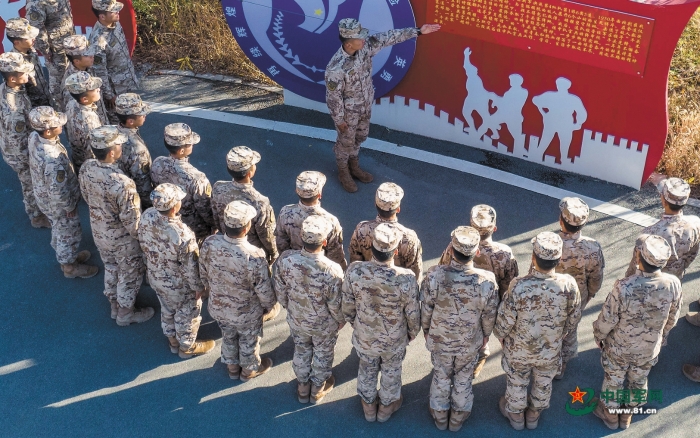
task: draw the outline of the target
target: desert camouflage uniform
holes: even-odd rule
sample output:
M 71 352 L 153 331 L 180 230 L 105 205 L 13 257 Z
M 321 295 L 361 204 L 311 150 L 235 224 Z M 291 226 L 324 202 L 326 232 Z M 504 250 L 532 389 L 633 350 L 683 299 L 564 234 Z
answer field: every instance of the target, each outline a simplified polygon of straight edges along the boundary
M 323 216 L 333 224 L 333 231 L 329 234 L 325 251 L 325 255 L 331 260 L 339 264 L 344 271 L 348 267 L 343 248 L 342 228 L 337 218 L 321 207 L 320 200 L 316 205 L 310 206 L 305 205 L 300 202 L 296 204 L 285 205 L 280 211 L 278 220 L 275 230 L 275 234 L 277 249 L 280 254 L 289 249 L 299 250 L 303 247 L 303 243 L 301 239 L 301 226 L 304 220 L 311 215 L 319 215 Z
M 162 156 L 156 158 L 153 162 L 150 175 L 153 186 L 157 186 L 163 183 L 171 183 L 179 186 L 187 192 L 187 196 L 182 201 L 182 206 L 180 212 L 183 222 L 196 234 L 198 242 L 210 235 L 215 228 L 211 207 L 211 198 L 212 188 L 205 174 L 201 172 L 189 163 L 188 158 L 176 159 L 169 156 Z
M 217 234 L 207 238 L 202 246 L 199 263 L 201 279 L 210 292 L 208 307 L 209 313 L 219 323 L 222 333 L 221 362 L 227 365 L 236 364 L 247 370 L 257 370 L 261 362 L 259 353 L 260 343 L 263 333 L 263 315 L 266 310 L 272 309 L 276 302 L 275 295 L 271 283 L 268 264 L 263 250 L 252 245 L 244 238 L 230 238 L 225 235 Z
M 473 403 L 472 378 L 484 337 L 490 336 L 495 322 L 498 305 L 498 287 L 493 273 L 474 267 L 473 263 L 465 265 L 452 260 L 449 265 L 431 267 L 421 285 L 420 297 L 421 301 L 421 321 L 423 330 L 427 335 L 426 345 L 431 354 L 434 371 L 430 394 L 430 408 L 441 412 L 452 409 L 456 411 L 471 411 Z
M 82 236 L 82 230 L 78 214 L 71 218 L 66 214 L 75 210 L 80 199 L 80 189 L 78 183 L 78 179 L 65 149 L 58 138 L 54 140 L 44 139 L 36 132 L 32 132 L 29 138 L 29 162 L 33 187 L 37 206 L 47 217 L 51 224 L 52 236 L 51 245 L 56 252 L 57 259 L 60 264 L 69 264 L 75 262 L 78 253 L 78 249 Z
M 79 169 L 87 159 L 95 158 L 90 145 L 90 131 L 103 125 L 97 112 L 97 107 L 95 104 L 85 105 L 79 103 L 74 99 L 66 104 L 66 114 L 68 118 L 66 133 L 71 143 L 72 149 L 72 159 L 75 167 Z
M 34 75 L 33 79 L 34 83 L 32 83 L 32 77 L 30 77 L 30 81 L 25 86 L 32 107 L 43 106 L 51 106 L 52 101 L 48 83 L 44 73 L 36 51 L 30 48 L 27 53 L 23 53 L 14 48 L 13 47 L 12 51 L 20 54 L 24 57 L 25 61 L 34 65 Z
M 640 234 L 648 234 L 661 236 L 669 243 L 672 249 L 671 257 L 662 271 L 676 276 L 682 281 L 686 270 L 695 259 L 698 253 L 700 246 L 700 220 L 697 216 L 691 215 L 685 215 L 681 212 L 676 215 L 663 215 L 661 219 L 655 224 L 644 229 Z M 625 275 L 628 277 L 637 271 L 637 264 L 635 254 L 641 249 L 641 243 L 638 239 L 636 243 L 631 262 Z
M 152 162 L 150 153 L 137 128 L 128 128 L 119 125 L 117 127 L 120 132 L 128 137 L 128 141 L 122 145 L 122 155 L 118 161 L 118 164 L 121 170 L 134 181 L 138 193 L 144 207 L 150 206 L 150 194 L 153 188 L 150 173 Z
M 116 163 L 104 163 L 94 159 L 89 159 L 82 166 L 79 177 L 82 195 L 89 207 L 91 224 L 94 240 L 105 267 L 105 288 L 104 293 L 110 301 L 117 301 L 120 307 L 132 308 L 141 285 L 145 269 L 142 252 L 138 240 L 138 227 L 140 216 L 140 200 L 133 181 L 121 172 Z
M 371 113 L 371 107 L 374 100 L 374 88 L 372 80 L 372 57 L 379 53 L 383 48 L 406 41 L 417 36 L 418 28 L 406 28 L 379 33 L 368 37 L 364 47 L 351 56 L 346 53 L 342 47 L 334 55 L 326 67 L 325 79 L 326 87 L 326 102 L 336 127 L 344 122 L 348 124 L 348 128 L 344 133 L 337 130 L 338 135 L 334 148 L 336 158 L 345 161 L 352 157 L 358 157 L 361 143 L 365 141 L 369 132 Z
M 502 365 L 507 377 L 506 402 L 506 411 L 513 413 L 522 413 L 528 406 L 528 397 L 527 390 L 532 374 L 533 384 L 530 396 L 530 408 L 537 412 L 548 408 L 552 389 L 552 380 L 557 373 L 561 362 L 561 347 L 563 337 L 576 327 L 581 317 L 580 296 L 576 282 L 570 275 L 555 273 L 545 273 L 534 270 L 530 274 L 513 280 L 499 307 L 494 333 L 497 338 L 503 340 L 503 352 Z
M 287 309 L 287 319 L 295 346 L 294 356 L 292 366 L 299 382 L 304 383 L 310 381 L 317 386 L 321 386 L 331 376 L 335 347 L 338 335 L 338 326 L 345 321 L 341 309 L 341 288 L 343 276 L 342 268 L 321 253 L 310 253 L 304 249 L 287 251 L 274 263 L 272 279 L 277 298 L 281 305 Z
M 273 209 L 268 198 L 259 193 L 253 186 L 253 182 L 249 183 L 239 183 L 235 181 L 218 181 L 213 185 L 211 200 L 215 229 L 224 230 L 224 211 L 227 204 L 236 200 L 247 202 L 256 209 L 257 215 L 252 221 L 252 225 L 247 236 L 249 243 L 265 251 L 268 263 L 272 263 L 279 256 L 275 240 L 275 217 Z
M 63 46 L 63 39 L 75 33 L 70 0 L 27 0 L 26 9 L 26 17 L 31 25 L 39 29 L 39 34 L 35 41 L 35 46 L 42 54 L 49 55 L 53 59 L 49 60 L 49 56 L 45 56 L 46 66 L 49 73 L 49 91 L 54 104 L 62 101 L 61 81 L 68 63 Z
M 67 107 L 68 103 L 75 100 L 65 86 L 66 79 L 69 76 L 80 71 L 71 63 L 69 63 L 62 78 L 60 85 L 62 92 L 62 108 L 64 109 Z M 101 99 L 94 104 L 97 106 L 97 113 L 103 126 L 109 123 L 107 112 L 103 99 Z M 91 76 L 95 76 L 94 71 L 91 67 L 86 70 Z
M 178 217 L 170 218 L 162 214 L 154 208 L 150 208 L 143 213 L 140 219 L 138 234 L 145 261 L 150 286 L 155 290 L 161 305 L 161 326 L 166 337 L 177 337 L 181 350 L 187 351 L 196 340 L 201 318 L 202 301 L 196 298 L 196 292 L 204 290 L 200 279 L 198 262 L 199 252 L 194 233 Z
M 629 389 L 647 389 L 647 377 L 651 368 L 657 361 L 661 346 L 665 344 L 669 333 L 678 320 L 682 304 L 681 281 L 672 275 L 658 271 L 654 273 L 648 273 L 637 270 L 634 274 L 616 282 L 612 292 L 608 295 L 599 315 L 593 326 L 596 344 L 604 343 L 601 353 L 601 362 L 605 372 L 602 388 L 616 393 L 624 388 L 624 382 L 627 377 Z M 616 397 L 609 400 L 600 397 L 608 408 L 618 408 L 619 404 Z M 631 402 L 631 406 L 644 403 Z
M 398 248 L 398 253 L 394 258 L 395 265 L 401 267 L 409 269 L 415 273 L 417 281 L 420 281 L 422 273 L 422 246 L 416 232 L 398 223 L 396 219 L 392 220 L 384 219 L 378 216 L 373 220 L 360 222 L 357 226 L 352 235 L 349 246 L 350 258 L 350 262 L 359 261 L 367 261 L 372 260 L 372 235 L 374 230 L 379 223 L 386 222 L 391 222 L 397 225 L 403 231 L 403 237 Z
M 401 397 L 401 382 L 402 364 L 409 340 L 415 338 L 420 330 L 420 305 L 418 299 L 418 287 L 414 273 L 407 269 L 394 266 L 392 258 L 384 264 L 375 260 L 364 262 L 353 262 L 348 268 L 342 287 L 342 308 L 345 319 L 353 328 L 352 342 L 360 359 L 357 383 L 357 391 L 365 403 L 372 404 L 378 395 L 382 405 L 389 405 Z M 376 392 L 379 369 L 382 373 L 380 391 Z
M 28 139 L 31 129 L 29 118 L 29 112 L 31 108 L 31 104 L 24 90 L 13 90 L 4 83 L 0 85 L 0 151 L 5 162 L 17 173 L 21 186 L 25 210 L 31 220 L 42 215 L 37 205 L 33 189 L 29 163 L 28 146 Z

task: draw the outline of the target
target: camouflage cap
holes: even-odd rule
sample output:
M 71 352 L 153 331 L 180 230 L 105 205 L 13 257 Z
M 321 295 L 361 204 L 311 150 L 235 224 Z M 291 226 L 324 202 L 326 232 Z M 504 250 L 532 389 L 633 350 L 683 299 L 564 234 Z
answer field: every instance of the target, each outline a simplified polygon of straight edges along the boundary
M 229 170 L 236 172 L 241 172 L 246 171 L 261 160 L 261 155 L 255 151 L 246 146 L 236 146 L 229 151 L 226 156 L 227 166 Z
M 321 193 L 326 181 L 326 176 L 320 172 L 314 171 L 304 171 L 296 177 L 296 193 L 302 198 L 311 198 L 321 194 Z
M 201 139 L 199 135 L 191 130 L 191 129 L 187 124 L 181 123 L 174 123 L 166 126 L 164 130 L 164 136 L 165 142 L 169 145 L 177 147 L 191 144 L 193 145 L 199 143 Z
M 14 52 L 6 52 L 1 54 L 0 55 L 0 72 L 11 73 L 27 73 L 34 72 L 34 65 L 31 63 L 26 61 L 20 53 Z
M 351 18 L 344 18 L 339 21 L 339 30 L 340 36 L 344 38 L 357 39 L 365 39 L 369 33 L 368 29 L 362 27 L 358 20 Z
M 661 191 L 663 196 L 669 203 L 682 206 L 686 204 L 690 195 L 690 185 L 680 178 L 673 177 L 662 181 L 661 183 L 662 187 Z
M 532 239 L 533 249 L 535 255 L 544 260 L 557 260 L 561 258 L 562 252 L 563 242 L 559 235 L 551 232 L 542 232 Z
M 126 115 L 132 115 L 143 116 L 148 115 L 151 111 L 150 105 L 144 103 L 139 95 L 135 93 L 123 93 L 125 94 L 118 95 L 115 102 L 115 109 L 117 114 Z
M 102 78 L 92 76 L 85 71 L 79 71 L 68 76 L 65 81 L 65 88 L 72 94 L 79 94 L 100 88 L 102 84 Z
M 574 226 L 582 226 L 587 222 L 589 215 L 589 207 L 583 200 L 577 197 L 566 197 L 560 200 L 559 206 L 562 216 L 567 224 Z
M 106 125 L 93 129 L 90 133 L 90 146 L 95 149 L 104 149 L 124 144 L 128 141 L 128 137 L 120 132 L 116 125 Z
M 226 205 L 224 212 L 224 221 L 225 225 L 231 228 L 241 228 L 247 225 L 257 214 L 257 213 L 254 207 L 247 203 L 242 201 L 233 201 Z
M 375 196 L 375 203 L 381 210 L 388 211 L 394 210 L 398 208 L 404 195 L 403 189 L 397 184 L 389 182 L 385 182 L 380 185 L 377 190 Z
M 474 254 L 477 252 L 481 238 L 478 230 L 469 226 L 458 226 L 451 234 L 451 242 L 453 249 L 465 255 L 469 256 Z
M 301 237 L 303 242 L 308 244 L 317 245 L 323 244 L 324 239 L 325 241 L 333 228 L 333 224 L 328 219 L 323 216 L 317 215 L 310 215 L 302 223 Z
M 29 114 L 29 119 L 31 126 L 34 130 L 40 131 L 65 125 L 67 121 L 67 116 L 63 113 L 55 111 L 51 106 L 40 106 L 32 109 Z
M 395 250 L 398 246 L 403 236 L 403 234 L 399 228 L 393 223 L 387 222 L 382 222 L 374 229 L 373 236 L 373 247 L 379 251 L 384 252 L 389 252 Z
M 72 35 L 63 39 L 63 46 L 67 54 L 73 56 L 94 56 L 94 47 L 89 45 L 89 42 L 86 36 L 82 35 Z
M 638 240 L 642 240 L 641 253 L 642 256 L 645 261 L 650 264 L 657 267 L 664 267 L 671 255 L 672 250 L 666 239 L 657 235 L 642 235 Z
M 113 0 L 92 0 L 92 7 L 97 10 L 100 11 L 113 12 L 117 12 L 121 11 L 124 6 L 124 4 L 120 2 Z
M 154 208 L 159 211 L 166 211 L 172 208 L 180 201 L 185 198 L 187 194 L 180 186 L 169 183 L 164 183 L 159 185 L 151 192 L 150 197 Z
M 8 37 L 26 39 L 32 39 L 36 38 L 39 33 L 39 29 L 31 25 L 27 19 L 19 17 L 18 17 L 7 20 L 5 30 L 7 38 Z
M 472 226 L 480 232 L 488 232 L 492 230 L 496 224 L 496 217 L 497 217 L 495 209 L 490 206 L 484 204 L 480 204 L 472 207 L 470 214 L 470 222 Z

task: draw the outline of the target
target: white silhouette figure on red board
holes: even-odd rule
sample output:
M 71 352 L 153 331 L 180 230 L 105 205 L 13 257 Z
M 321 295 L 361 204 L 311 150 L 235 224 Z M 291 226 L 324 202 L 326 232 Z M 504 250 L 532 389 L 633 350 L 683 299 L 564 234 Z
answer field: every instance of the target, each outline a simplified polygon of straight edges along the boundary
M 487 116 L 477 132 L 477 136 L 480 140 L 488 130 L 491 130 L 490 138 L 497 141 L 500 137 L 498 131 L 504 123 L 512 136 L 518 143 L 523 135 L 522 128 L 524 118 L 522 114 L 522 110 L 528 98 L 529 91 L 522 87 L 523 81 L 523 77 L 518 74 L 511 74 L 509 77 L 511 88 L 505 92 L 502 97 L 496 97 L 493 101 L 492 105 L 497 108 L 496 113 Z
M 464 132 L 470 132 L 476 133 L 477 131 L 472 113 L 476 111 L 484 122 L 490 116 L 489 105 L 491 101 L 495 101 L 498 97 L 495 93 L 489 92 L 484 88 L 483 82 L 479 76 L 477 67 L 472 64 L 469 58 L 472 51 L 468 46 L 464 51 L 464 67 L 467 78 L 466 85 L 467 95 L 464 102 L 462 112 L 464 118 L 468 126 L 464 128 Z

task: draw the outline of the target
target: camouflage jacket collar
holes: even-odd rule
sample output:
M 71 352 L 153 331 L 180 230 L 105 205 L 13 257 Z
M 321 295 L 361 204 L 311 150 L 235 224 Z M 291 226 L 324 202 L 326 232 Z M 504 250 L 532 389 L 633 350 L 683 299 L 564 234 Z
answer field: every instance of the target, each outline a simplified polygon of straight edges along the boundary
M 658 277 L 662 275 L 662 270 L 660 270 L 650 273 L 637 269 L 637 274 L 639 274 L 645 277 L 651 278 L 656 277 Z
M 25 57 L 31 57 L 32 55 L 36 55 L 36 51 L 32 48 L 28 49 L 28 51 L 27 52 L 23 52 L 13 47 L 11 51 L 14 52 L 19 53 Z
M 662 220 L 664 220 L 668 222 L 675 222 L 680 220 L 683 216 L 683 212 L 679 210 L 678 214 L 673 215 L 663 214 L 662 216 Z
M 118 130 L 123 133 L 129 135 L 139 135 L 139 129 L 137 128 L 130 128 L 123 126 L 121 124 L 117 125 Z M 95 106 L 95 110 L 97 108 L 96 104 L 92 104 Z
M 81 107 L 88 108 L 94 111 L 97 111 L 97 107 L 96 103 L 88 104 L 90 105 L 85 105 L 79 102 L 78 103 Z
M 105 168 L 113 170 L 117 170 L 120 171 L 118 165 L 118 161 L 112 162 L 113 163 L 108 163 L 95 159 L 96 162 L 99 167 Z
M 40 142 L 44 144 L 53 145 L 53 146 L 61 144 L 60 141 L 60 137 L 58 136 L 52 139 L 48 139 L 41 136 L 42 135 L 37 135 Z
M 321 211 L 321 202 L 319 201 L 315 204 L 311 206 L 308 206 L 299 201 L 299 205 L 301 209 L 307 212 L 313 213 Z
M 316 253 L 312 253 L 308 252 L 305 248 L 302 248 L 300 254 L 305 257 L 313 259 L 319 259 L 323 257 L 324 255 L 323 251 Z
M 450 267 L 454 269 L 466 272 L 469 272 L 474 270 L 474 265 L 473 261 L 463 264 L 458 262 L 454 259 L 453 258 L 450 262 Z
M 370 263 L 374 263 L 381 266 L 394 266 L 394 260 L 395 259 L 391 258 L 385 262 L 381 262 L 377 260 L 373 257 Z
M 580 230 L 574 233 L 569 233 L 559 230 L 559 234 L 563 241 L 564 240 L 576 240 L 580 239 L 581 235 L 581 231 Z
M 556 272 L 553 270 L 549 272 L 542 272 L 538 270 L 533 266 L 531 270 L 530 275 L 531 275 L 537 278 L 543 279 L 552 278 Z
M 237 182 L 234 180 L 232 180 L 232 183 L 233 187 L 240 189 L 252 189 L 254 184 L 252 181 L 249 183 L 241 183 Z
M 397 218 L 390 219 L 386 219 L 381 217 L 378 215 L 376 217 L 376 221 L 379 223 L 398 223 L 398 222 Z
M 224 235 L 224 240 L 235 245 L 242 246 L 246 243 L 247 243 L 247 237 L 236 238 L 232 238 L 225 234 Z

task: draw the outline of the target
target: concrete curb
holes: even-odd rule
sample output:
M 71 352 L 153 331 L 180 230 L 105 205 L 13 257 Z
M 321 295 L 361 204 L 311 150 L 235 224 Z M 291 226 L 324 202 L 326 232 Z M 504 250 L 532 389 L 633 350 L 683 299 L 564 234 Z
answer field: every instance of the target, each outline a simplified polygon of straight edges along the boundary
M 170 75 L 190 77 L 207 80 L 239 84 L 253 87 L 277 94 L 283 94 L 283 87 L 270 86 L 245 80 L 237 77 L 217 74 L 204 73 L 198 74 L 188 70 L 156 70 L 151 73 L 157 75 Z

